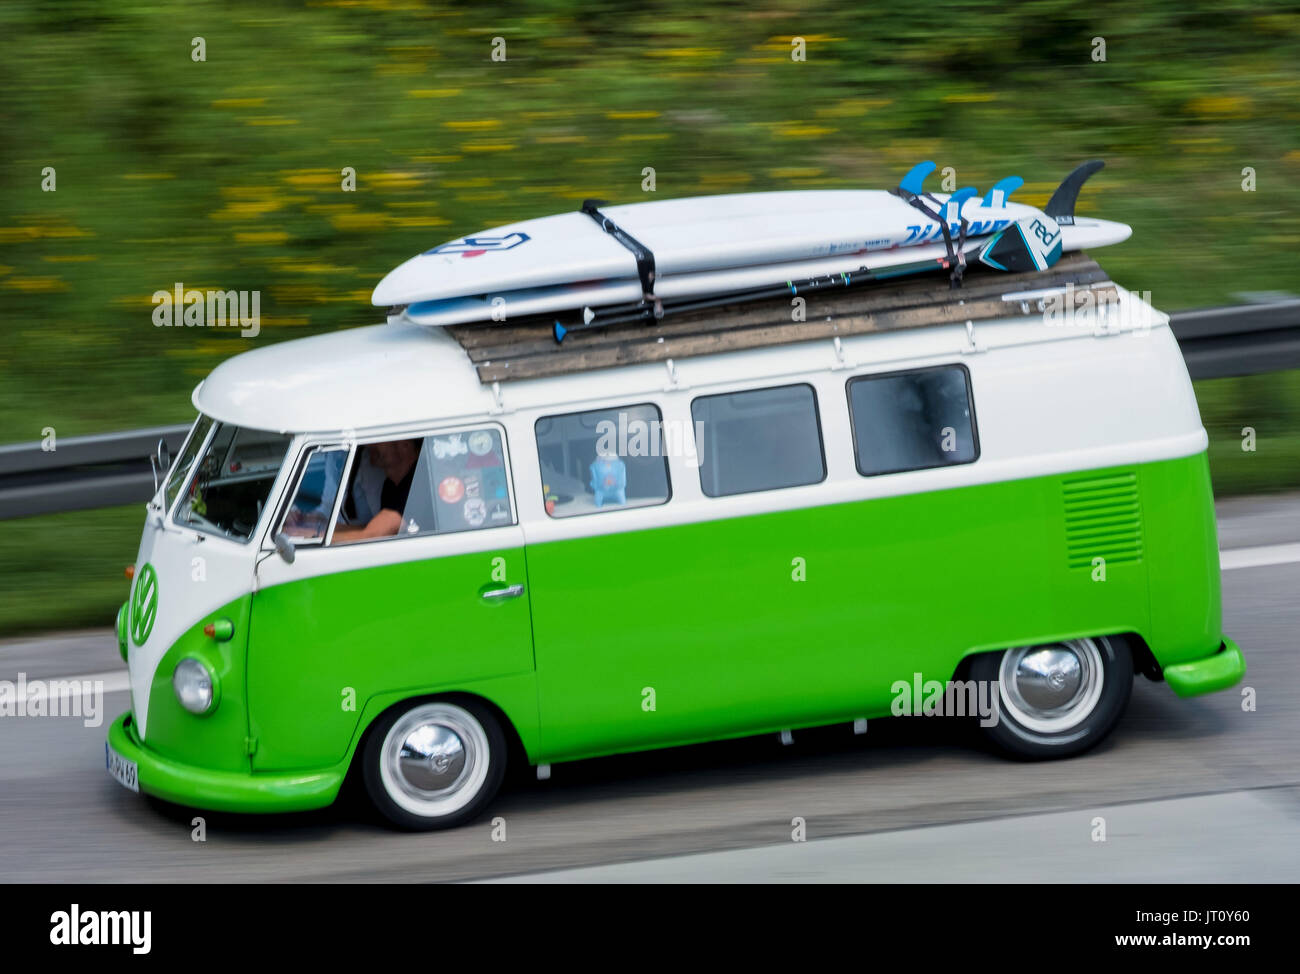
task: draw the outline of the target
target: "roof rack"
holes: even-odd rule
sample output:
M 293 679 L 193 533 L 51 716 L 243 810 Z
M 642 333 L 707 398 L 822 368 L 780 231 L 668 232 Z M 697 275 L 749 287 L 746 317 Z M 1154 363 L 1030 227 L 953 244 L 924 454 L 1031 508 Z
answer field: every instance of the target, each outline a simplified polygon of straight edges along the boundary
M 1115 287 L 1101 267 L 1083 252 L 1067 254 L 1049 271 L 1009 274 L 971 265 L 961 288 L 952 290 L 947 277 L 927 276 L 896 282 L 875 282 L 847 291 L 808 294 L 804 321 L 792 321 L 790 297 L 689 312 L 655 321 L 573 333 L 561 346 L 553 337 L 554 315 L 538 315 L 509 324 L 446 325 L 445 329 L 467 352 L 483 384 L 557 376 L 605 368 L 877 332 L 1042 314 L 1036 302 L 1003 300 L 1003 295 L 1024 291 L 1042 291 L 1074 285 L 1076 304 L 1116 299 Z

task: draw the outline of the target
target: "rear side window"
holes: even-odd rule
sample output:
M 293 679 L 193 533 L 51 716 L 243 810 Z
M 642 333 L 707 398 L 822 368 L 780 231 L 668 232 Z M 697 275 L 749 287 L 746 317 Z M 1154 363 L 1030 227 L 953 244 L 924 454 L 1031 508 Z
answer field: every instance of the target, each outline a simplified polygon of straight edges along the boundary
M 701 488 L 707 496 L 716 497 L 819 483 L 825 478 L 826 470 L 815 393 L 810 385 L 796 385 L 700 397 L 692 402 L 692 417 L 697 433 Z
M 535 427 L 546 513 L 557 518 L 666 503 L 671 495 L 667 461 L 668 451 L 680 448 L 674 430 L 665 430 L 658 406 L 647 403 L 622 407 L 542 417 Z
M 944 366 L 890 374 L 855 377 L 847 383 L 857 468 L 862 475 L 870 476 L 974 462 L 978 455 L 978 444 L 968 371 L 962 366 Z

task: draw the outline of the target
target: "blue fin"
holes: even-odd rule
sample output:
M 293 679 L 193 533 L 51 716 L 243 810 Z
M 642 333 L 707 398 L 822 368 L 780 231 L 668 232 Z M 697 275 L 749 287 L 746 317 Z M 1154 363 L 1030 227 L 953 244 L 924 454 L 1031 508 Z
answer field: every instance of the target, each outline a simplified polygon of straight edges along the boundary
M 914 166 L 903 178 L 899 184 L 900 188 L 914 195 L 922 194 L 924 181 L 937 167 L 933 161 L 924 161 Z
M 985 207 L 993 207 L 995 194 L 1001 192 L 1002 196 L 1000 203 L 1004 204 L 1016 190 L 1023 186 L 1024 180 L 1017 176 L 1009 176 L 995 184 L 984 197 L 981 205 Z
M 553 332 L 554 338 L 557 344 L 562 343 L 563 339 L 567 333 L 567 329 L 556 319 L 553 326 Z
M 951 226 L 957 226 L 961 220 L 961 210 L 964 203 L 976 194 L 977 190 L 973 187 L 963 187 L 950 195 L 944 206 L 944 217 Z
M 949 198 L 948 203 L 956 203 L 959 208 L 964 204 L 966 200 L 976 195 L 978 190 L 974 187 L 963 187 L 952 194 Z

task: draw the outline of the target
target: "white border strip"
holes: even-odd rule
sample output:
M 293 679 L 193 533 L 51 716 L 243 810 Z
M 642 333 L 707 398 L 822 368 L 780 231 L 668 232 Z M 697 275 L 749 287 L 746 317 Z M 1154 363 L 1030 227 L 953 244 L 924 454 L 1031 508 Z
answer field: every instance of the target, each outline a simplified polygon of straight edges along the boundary
M 65 702 L 73 696 L 81 696 L 86 683 L 93 685 L 102 683 L 103 694 L 130 691 L 130 679 L 127 670 L 121 670 L 84 675 L 25 677 L 25 690 L 23 697 L 26 706 L 30 707 L 35 701 L 48 702 L 51 696 L 57 697 L 61 702 Z M 51 684 L 59 684 L 59 693 L 51 695 L 50 689 Z
M 1220 563 L 1222 571 L 1269 566 L 1274 565 L 1300 563 L 1300 542 L 1293 543 L 1257 546 L 1224 550 L 1220 552 Z

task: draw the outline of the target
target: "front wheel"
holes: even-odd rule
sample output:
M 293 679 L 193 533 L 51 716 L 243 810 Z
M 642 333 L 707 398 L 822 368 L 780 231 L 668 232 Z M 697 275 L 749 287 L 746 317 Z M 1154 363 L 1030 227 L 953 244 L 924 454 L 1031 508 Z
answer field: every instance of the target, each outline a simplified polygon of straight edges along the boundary
M 473 819 L 495 795 L 505 774 L 506 740 L 499 723 L 486 706 L 471 700 L 431 700 L 397 706 L 382 716 L 371 730 L 363 754 L 363 776 L 367 792 L 376 809 L 392 823 L 407 830 L 428 830 L 453 827 Z
M 1013 756 L 1031 759 L 1066 757 L 1081 753 L 1101 741 L 1114 727 L 1128 703 L 1134 675 L 1131 651 L 1122 637 L 1094 637 L 1012 649 L 980 655 L 971 662 L 971 677 L 977 681 L 997 681 L 999 710 L 996 722 L 982 728 L 995 745 Z

